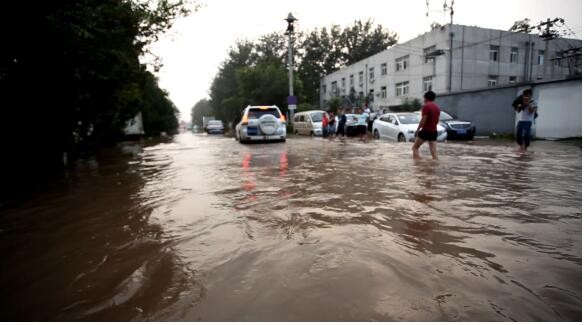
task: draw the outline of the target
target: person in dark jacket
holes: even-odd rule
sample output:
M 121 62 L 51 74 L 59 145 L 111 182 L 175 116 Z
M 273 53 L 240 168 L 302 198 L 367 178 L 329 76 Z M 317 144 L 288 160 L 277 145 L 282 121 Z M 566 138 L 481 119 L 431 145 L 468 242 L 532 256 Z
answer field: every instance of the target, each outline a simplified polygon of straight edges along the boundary
M 342 139 L 344 139 L 346 135 L 345 131 L 346 121 L 347 123 L 347 118 L 344 110 L 341 109 L 338 118 L 338 123 L 336 133 L 336 137 L 338 137 L 340 133 Z

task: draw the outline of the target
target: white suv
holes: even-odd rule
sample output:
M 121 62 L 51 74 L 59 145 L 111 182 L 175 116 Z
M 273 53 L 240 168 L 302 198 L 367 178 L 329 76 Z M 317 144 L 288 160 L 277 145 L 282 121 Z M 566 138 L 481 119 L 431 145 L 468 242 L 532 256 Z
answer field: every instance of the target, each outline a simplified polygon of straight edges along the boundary
M 286 139 L 286 121 L 285 117 L 277 106 L 247 106 L 243 112 L 242 119 L 237 125 L 235 129 L 235 138 L 241 143 L 256 141 L 277 141 L 284 142 Z

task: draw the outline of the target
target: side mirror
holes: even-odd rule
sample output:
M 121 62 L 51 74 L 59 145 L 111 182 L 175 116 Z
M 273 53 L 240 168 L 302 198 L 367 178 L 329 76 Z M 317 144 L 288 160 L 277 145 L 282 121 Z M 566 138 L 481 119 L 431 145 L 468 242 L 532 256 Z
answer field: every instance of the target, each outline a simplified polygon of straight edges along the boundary
M 400 124 L 396 121 L 394 121 L 394 124 L 397 126 Z

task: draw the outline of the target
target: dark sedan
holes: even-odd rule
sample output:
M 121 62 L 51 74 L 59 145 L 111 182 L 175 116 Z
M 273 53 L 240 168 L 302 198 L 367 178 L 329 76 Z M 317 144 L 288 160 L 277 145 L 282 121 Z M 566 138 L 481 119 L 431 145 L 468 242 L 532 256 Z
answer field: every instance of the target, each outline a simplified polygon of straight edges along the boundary
M 457 119 L 456 116 L 453 116 L 447 112 L 442 111 L 440 117 L 440 125 L 444 127 L 447 133 L 447 140 L 472 140 L 474 137 L 476 132 L 476 128 L 471 121 L 462 121 Z

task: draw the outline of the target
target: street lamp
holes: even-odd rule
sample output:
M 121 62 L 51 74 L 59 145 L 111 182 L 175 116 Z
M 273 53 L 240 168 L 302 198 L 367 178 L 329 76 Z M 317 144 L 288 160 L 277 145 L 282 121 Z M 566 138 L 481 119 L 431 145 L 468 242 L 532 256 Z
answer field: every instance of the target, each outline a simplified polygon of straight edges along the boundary
M 297 100 L 294 95 L 293 84 L 293 57 L 292 38 L 294 31 L 294 22 L 298 20 L 290 12 L 288 16 L 285 20 L 288 24 L 287 29 L 285 34 L 288 35 L 288 61 L 289 93 L 288 101 L 289 120 L 292 120 L 294 117 L 294 112 L 296 109 Z

